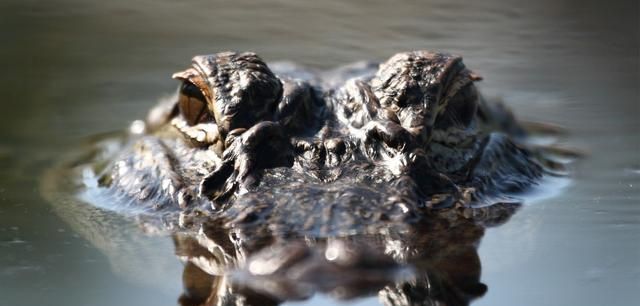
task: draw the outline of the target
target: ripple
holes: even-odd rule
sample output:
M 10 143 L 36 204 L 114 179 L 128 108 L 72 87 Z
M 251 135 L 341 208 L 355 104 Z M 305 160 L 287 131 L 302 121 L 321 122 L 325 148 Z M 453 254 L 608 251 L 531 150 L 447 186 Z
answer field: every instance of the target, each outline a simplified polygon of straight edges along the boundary
M 624 170 L 625 173 L 627 173 L 635 175 L 640 175 L 640 165 L 633 165 L 635 166 L 626 167 Z
M 524 192 L 512 195 L 514 198 L 521 199 L 524 204 L 533 204 L 538 203 L 551 198 L 558 196 L 570 186 L 572 185 L 573 181 L 570 177 L 562 177 L 546 175 L 538 185 L 534 186 L 528 190 Z

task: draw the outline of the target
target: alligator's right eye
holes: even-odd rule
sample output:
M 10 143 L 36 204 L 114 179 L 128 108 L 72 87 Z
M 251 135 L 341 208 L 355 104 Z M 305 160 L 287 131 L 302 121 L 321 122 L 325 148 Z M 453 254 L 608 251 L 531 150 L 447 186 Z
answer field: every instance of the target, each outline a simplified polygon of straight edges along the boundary
M 208 112 L 206 99 L 198 87 L 188 81 L 184 81 L 181 86 L 179 97 L 179 104 L 178 104 L 180 113 L 189 125 L 194 125 L 205 121 L 209 121 L 213 118 Z

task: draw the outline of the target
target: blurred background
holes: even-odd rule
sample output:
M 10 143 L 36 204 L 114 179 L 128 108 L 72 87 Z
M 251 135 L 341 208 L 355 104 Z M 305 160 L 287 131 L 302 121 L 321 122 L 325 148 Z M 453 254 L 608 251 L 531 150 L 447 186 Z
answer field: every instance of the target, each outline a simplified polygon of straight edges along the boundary
M 590 156 L 573 167 L 571 185 L 554 197 L 527 205 L 505 225 L 488 230 L 479 248 L 483 269 L 482 280 L 490 289 L 475 305 L 640 305 L 640 133 L 640 5 L 637 0 L 623 1 L 544 0 L 540 1 L 472 1 L 450 0 L 414 1 L 295 1 L 127 0 L 96 1 L 86 0 L 3 0 L 0 4 L 0 248 L 0 305 L 175 305 L 181 290 L 181 268 L 169 239 L 149 238 L 158 251 L 152 258 L 132 259 L 127 268 L 101 247 L 58 217 L 38 189 L 43 172 L 89 135 L 125 128 L 133 120 L 142 117 L 158 98 L 173 91 L 177 85 L 169 75 L 188 66 L 192 56 L 228 50 L 255 51 L 267 61 L 290 60 L 316 68 L 327 68 L 358 60 L 384 60 L 396 52 L 417 49 L 431 49 L 462 54 L 467 66 L 485 77 L 479 86 L 488 97 L 502 97 L 520 118 L 558 124 L 570 131 L 561 144 L 586 150 Z M 322 296 L 310 301 L 319 305 L 327 301 Z M 358 301 L 362 304 L 376 304 L 376 298 Z M 153 266 L 157 271 L 147 270 L 142 264 Z

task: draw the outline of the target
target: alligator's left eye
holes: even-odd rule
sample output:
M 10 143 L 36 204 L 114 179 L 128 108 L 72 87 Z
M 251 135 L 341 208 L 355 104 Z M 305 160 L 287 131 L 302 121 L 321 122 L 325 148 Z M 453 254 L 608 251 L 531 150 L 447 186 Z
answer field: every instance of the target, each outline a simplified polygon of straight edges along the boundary
M 180 113 L 189 125 L 194 125 L 203 122 L 212 120 L 212 116 L 208 112 L 206 99 L 198 87 L 188 81 L 184 81 L 181 86 L 179 97 L 179 104 L 178 104 Z

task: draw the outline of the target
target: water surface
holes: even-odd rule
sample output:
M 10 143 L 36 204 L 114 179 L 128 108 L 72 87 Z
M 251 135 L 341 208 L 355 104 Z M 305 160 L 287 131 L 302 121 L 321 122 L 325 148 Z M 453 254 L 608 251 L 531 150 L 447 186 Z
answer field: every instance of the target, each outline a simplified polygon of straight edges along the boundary
M 478 250 L 483 265 L 482 280 L 490 289 L 475 305 L 632 305 L 640 303 L 640 163 L 640 7 L 637 1 L 453 1 L 318 1 L 304 3 L 290 0 L 249 2 L 196 0 L 192 1 L 146 0 L 84 1 L 77 0 L 37 1 L 11 0 L 0 2 L 0 55 L 3 60 L 0 83 L 0 305 L 175 305 L 181 290 L 181 265 L 175 257 L 170 239 L 139 238 L 135 243 L 155 246 L 156 254 L 135 253 L 116 258 L 107 251 L 111 243 L 132 243 L 129 238 L 95 244 L 87 234 L 63 221 L 39 192 L 42 173 L 87 136 L 124 127 L 131 121 L 142 116 L 158 97 L 173 90 L 176 85 L 169 75 L 187 66 L 192 55 L 226 50 L 255 51 L 268 61 L 287 59 L 314 67 L 327 67 L 362 59 L 383 60 L 394 53 L 413 49 L 433 49 L 463 54 L 467 66 L 485 76 L 480 88 L 490 96 L 501 96 L 521 118 L 563 125 L 570 133 L 563 144 L 589 152 L 587 158 L 572 167 L 572 185 L 553 198 L 524 206 L 507 224 L 487 231 Z M 320 305 L 328 300 L 321 295 L 310 302 Z M 358 302 L 369 305 L 378 301 L 372 297 Z

